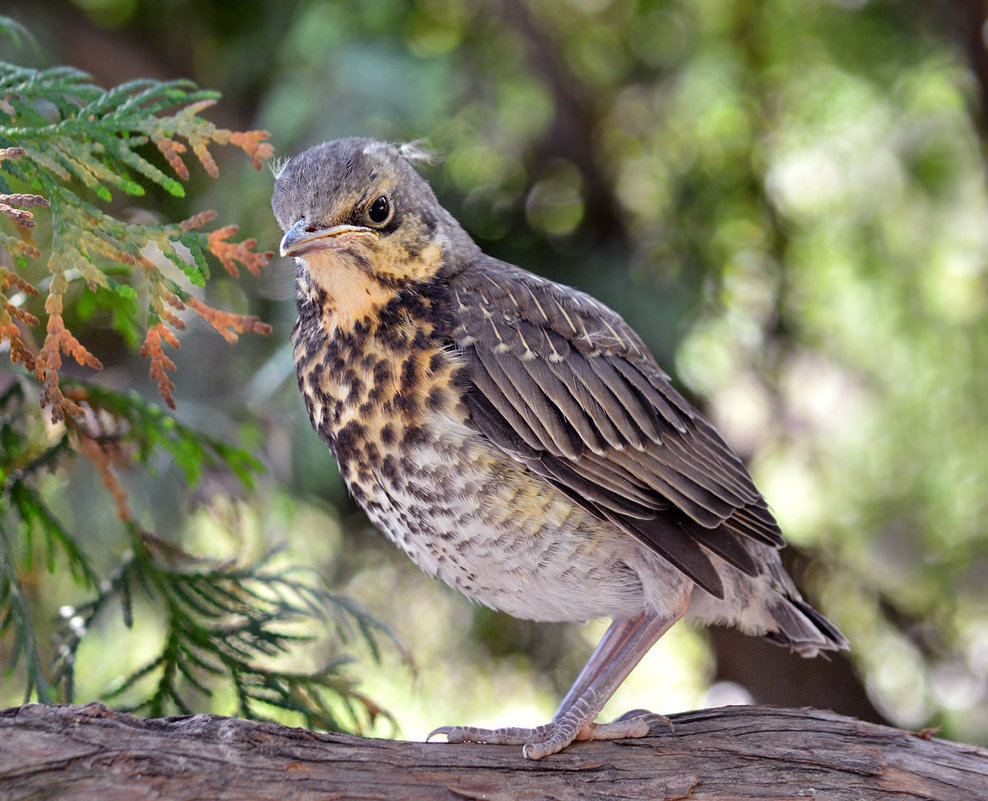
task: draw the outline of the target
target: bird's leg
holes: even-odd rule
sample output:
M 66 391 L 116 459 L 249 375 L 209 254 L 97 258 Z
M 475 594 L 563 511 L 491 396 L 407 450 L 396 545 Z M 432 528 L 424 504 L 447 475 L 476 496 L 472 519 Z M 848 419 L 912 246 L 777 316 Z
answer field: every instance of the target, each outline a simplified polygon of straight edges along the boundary
M 640 715 L 606 724 L 595 724 L 595 719 L 605 704 L 649 649 L 685 613 L 685 607 L 677 614 L 665 617 L 644 614 L 636 618 L 615 620 L 562 703 L 552 722 L 533 728 L 510 727 L 492 730 L 455 726 L 441 727 L 428 735 L 445 734 L 450 742 L 468 742 L 524 745 L 524 755 L 531 759 L 538 759 L 561 750 L 575 740 L 612 739 L 644 736 L 648 731 L 648 721 Z
M 635 618 L 616 618 L 610 625 L 581 672 L 556 711 L 553 720 L 561 718 L 588 689 L 620 647 L 625 644 L 637 626 L 641 625 L 645 615 L 643 614 Z

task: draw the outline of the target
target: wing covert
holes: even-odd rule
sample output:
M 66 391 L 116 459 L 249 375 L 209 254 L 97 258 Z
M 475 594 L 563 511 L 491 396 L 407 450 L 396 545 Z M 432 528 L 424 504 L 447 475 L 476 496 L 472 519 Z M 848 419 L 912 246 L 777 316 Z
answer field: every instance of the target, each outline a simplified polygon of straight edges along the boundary
M 636 334 L 618 315 L 591 297 L 494 260 L 486 260 L 455 276 L 450 283 L 459 321 L 452 335 L 457 346 L 468 357 L 474 380 L 465 400 L 474 426 L 492 442 L 602 520 L 607 520 L 649 545 L 711 594 L 723 598 L 723 584 L 708 555 L 713 552 L 750 576 L 759 570 L 745 543 L 751 539 L 778 547 L 782 546 L 779 528 L 743 465 L 713 428 L 673 387 Z

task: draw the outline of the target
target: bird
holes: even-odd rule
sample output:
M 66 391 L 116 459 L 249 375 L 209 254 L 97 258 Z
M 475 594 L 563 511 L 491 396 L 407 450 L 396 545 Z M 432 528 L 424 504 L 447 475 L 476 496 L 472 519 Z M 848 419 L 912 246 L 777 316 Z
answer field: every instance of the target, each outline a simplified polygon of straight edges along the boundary
M 518 618 L 539 621 L 611 620 L 610 626 L 550 722 L 533 728 L 444 726 L 430 734 L 458 742 L 522 745 L 525 758 L 540 759 L 580 741 L 646 736 L 655 717 L 634 713 L 610 722 L 597 722 L 601 709 L 649 649 L 681 618 L 733 625 L 808 657 L 849 647 L 841 632 L 803 599 L 779 558 L 784 539 L 776 520 L 743 463 L 705 417 L 677 391 L 635 331 L 613 310 L 589 295 L 487 255 L 439 201 L 421 171 L 425 159 L 421 147 L 353 137 L 322 143 L 289 159 L 276 170 L 271 207 L 283 233 L 279 253 L 294 258 L 298 318 L 292 334 L 297 380 L 313 427 L 329 447 L 353 496 L 374 524 L 421 569 L 478 602 Z

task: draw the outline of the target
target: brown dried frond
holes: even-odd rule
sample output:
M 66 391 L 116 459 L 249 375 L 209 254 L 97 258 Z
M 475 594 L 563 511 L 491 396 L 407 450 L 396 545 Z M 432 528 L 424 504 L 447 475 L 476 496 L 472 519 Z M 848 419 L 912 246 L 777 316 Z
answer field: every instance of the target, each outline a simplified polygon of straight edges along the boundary
M 201 138 L 197 137 L 192 140 L 193 152 L 199 160 L 204 169 L 211 177 L 216 178 L 219 176 L 219 169 L 208 149 L 210 139 L 205 137 Z
M 0 194 L 0 213 L 12 220 L 16 224 L 23 227 L 34 227 L 36 223 L 33 218 L 33 213 L 24 209 L 23 207 L 41 206 L 46 207 L 50 206 L 49 201 L 41 195 L 29 194 Z
M 254 168 L 260 170 L 262 166 L 262 160 L 272 158 L 274 151 L 273 147 L 269 142 L 263 141 L 269 138 L 270 132 L 263 130 L 252 130 L 243 132 L 230 132 L 229 143 L 242 148 L 249 157 Z
M 19 206 L 26 206 L 30 207 L 35 206 L 50 207 L 50 201 L 42 195 L 17 193 L 15 194 L 4 195 L 0 196 L 6 202 Z
M 176 349 L 181 348 L 181 343 L 164 322 L 159 322 L 148 330 L 140 351 L 141 355 L 151 359 L 150 376 L 156 383 L 159 393 L 169 408 L 174 410 L 176 406 L 173 394 L 175 384 L 168 375 L 167 371 L 176 371 L 176 365 L 163 351 L 162 341 Z
M 51 380 L 45 379 L 43 386 L 40 401 L 42 407 L 50 408 L 52 422 L 56 423 L 74 417 L 82 415 L 84 411 L 81 407 L 63 395 L 57 380 L 57 372 L 49 371 L 46 375 L 51 376 Z M 44 368 L 39 355 L 34 364 L 35 375 Z
M 58 370 L 62 367 L 61 353 L 71 356 L 81 365 L 96 369 L 103 369 L 100 361 L 85 348 L 66 327 L 62 315 L 62 296 L 53 281 L 51 292 L 46 300 L 45 308 L 48 315 L 47 334 L 34 365 L 35 376 L 43 384 L 41 396 L 42 405 L 51 407 L 52 421 L 63 420 L 66 415 L 75 416 L 82 414 L 82 408 L 63 395 L 58 382 Z
M 215 141 L 222 144 L 224 140 L 217 136 L 218 131 L 213 124 L 197 118 L 199 113 L 215 104 L 216 99 L 204 99 L 189 104 L 176 114 L 173 119 L 175 128 L 183 133 L 206 172 L 212 177 L 218 177 L 219 170 L 208 150 L 209 143 Z
M 32 327 L 40 325 L 39 319 L 27 311 L 8 302 L 4 304 L 4 311 L 12 318 L 20 321 L 26 325 Z
M 31 349 L 21 336 L 21 331 L 16 322 L 19 321 L 30 328 L 41 324 L 35 316 L 24 309 L 11 303 L 8 298 L 8 292 L 12 287 L 32 296 L 38 295 L 37 288 L 17 273 L 0 266 L 0 328 L 0 342 L 9 341 L 11 363 L 22 363 L 28 370 L 35 371 L 35 356 Z
M 172 311 L 163 308 L 157 310 L 157 312 L 163 321 L 173 328 L 181 331 L 186 329 L 186 323 Z
M 189 176 L 189 171 L 180 154 L 187 152 L 187 147 L 181 143 L 174 140 L 166 136 L 160 135 L 153 138 L 156 145 L 179 177 L 183 180 L 188 180 Z
M 16 229 L 21 239 L 15 239 L 12 237 L 4 237 L 3 246 L 11 255 L 34 259 L 41 257 L 41 252 L 31 241 L 30 232 L 30 228 L 21 226 Z
M 56 369 L 61 366 L 60 353 L 64 353 L 75 359 L 78 364 L 98 370 L 102 369 L 102 363 L 82 345 L 66 327 L 62 315 L 62 295 L 52 292 L 46 300 L 45 309 L 49 316 L 46 339 L 39 354 L 39 359 L 44 355 L 51 360 L 51 365 Z
M 213 210 L 205 210 L 194 215 L 186 220 L 179 223 L 179 227 L 185 232 L 196 230 L 213 221 L 219 215 Z
M 10 219 L 16 224 L 25 227 L 34 227 L 36 224 L 33 219 L 33 214 L 25 210 L 15 208 L 6 202 L 11 196 L 0 195 L 0 213 Z
M 229 225 L 208 234 L 208 248 L 221 262 L 228 273 L 234 277 L 239 277 L 239 271 L 234 262 L 238 261 L 249 269 L 252 274 L 259 275 L 260 271 L 271 259 L 274 255 L 271 251 L 259 253 L 252 250 L 257 244 L 256 239 L 251 238 L 238 243 L 232 243 L 225 241 L 231 236 L 235 235 L 239 230 L 238 226 Z
M 237 341 L 239 333 L 255 333 L 265 335 L 270 334 L 271 326 L 252 315 L 239 315 L 218 310 L 211 307 L 191 295 L 186 301 L 188 305 L 192 309 L 211 325 L 231 344 Z
M 6 290 L 13 286 L 22 291 L 32 296 L 38 296 L 38 291 L 36 287 L 18 274 L 0 266 L 0 287 Z M 35 321 L 34 325 L 39 324 Z
M 6 148 L 0 148 L 0 163 L 4 160 L 18 158 L 26 155 L 26 150 L 21 147 L 10 147 Z
M 35 357 L 28 345 L 24 341 L 18 327 L 9 311 L 11 307 L 7 304 L 4 309 L 0 309 L 0 342 L 8 340 L 10 348 L 10 361 L 15 364 L 19 362 L 24 365 L 26 369 L 33 371 L 35 367 Z

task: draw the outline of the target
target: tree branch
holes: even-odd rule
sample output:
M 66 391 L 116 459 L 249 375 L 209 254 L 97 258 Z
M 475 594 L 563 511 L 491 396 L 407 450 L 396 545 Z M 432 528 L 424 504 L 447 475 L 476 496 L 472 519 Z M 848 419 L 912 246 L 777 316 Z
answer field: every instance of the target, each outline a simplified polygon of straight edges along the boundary
M 580 81 L 566 65 L 558 45 L 533 16 L 527 4 L 513 0 L 507 0 L 497 7 L 504 24 L 516 31 L 526 44 L 528 67 L 552 93 L 554 111 L 552 122 L 537 144 L 533 156 L 534 164 L 543 164 L 558 156 L 567 159 L 579 169 L 587 188 L 584 194 L 587 209 L 585 223 L 596 237 L 625 229 L 625 217 L 619 211 L 613 188 L 601 171 L 595 153 L 593 138 L 597 121 L 590 93 L 584 91 Z
M 41 799 L 126 801 L 199 799 L 249 801 L 292 798 L 296 801 L 336 799 L 512 799 L 690 799 L 701 800 L 826 798 L 835 801 L 921 798 L 936 801 L 982 801 L 988 797 L 988 750 L 932 738 L 811 709 L 777 709 L 766 707 L 726 707 L 675 715 L 673 732 L 660 724 L 647 739 L 579 744 L 537 763 L 524 760 L 519 747 L 458 745 L 375 740 L 207 715 L 147 720 L 114 712 L 94 703 L 81 706 L 26 705 L 0 712 L 0 796 L 6 801 Z

